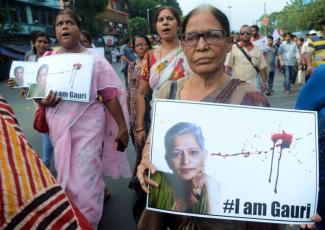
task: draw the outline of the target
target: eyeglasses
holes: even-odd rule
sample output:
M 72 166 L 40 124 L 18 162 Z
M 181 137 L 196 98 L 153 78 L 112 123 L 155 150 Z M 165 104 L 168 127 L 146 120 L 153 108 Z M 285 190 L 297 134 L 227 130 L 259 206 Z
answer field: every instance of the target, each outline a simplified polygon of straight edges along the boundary
M 205 41 L 209 44 L 214 45 L 218 45 L 223 39 L 226 33 L 225 31 L 221 30 L 208 30 L 207 32 L 199 33 L 193 32 L 189 33 L 185 33 L 181 35 L 181 41 L 184 46 L 192 47 L 197 45 L 197 44 L 200 39 L 200 37 L 203 37 Z
M 312 34 L 311 35 L 311 36 L 315 36 L 318 35 L 314 33 Z
M 140 44 L 136 44 L 135 47 L 138 48 L 143 47 L 148 45 L 144 43 L 138 43 Z
M 239 33 L 242 35 L 251 35 L 251 33 L 246 31 L 242 32 Z

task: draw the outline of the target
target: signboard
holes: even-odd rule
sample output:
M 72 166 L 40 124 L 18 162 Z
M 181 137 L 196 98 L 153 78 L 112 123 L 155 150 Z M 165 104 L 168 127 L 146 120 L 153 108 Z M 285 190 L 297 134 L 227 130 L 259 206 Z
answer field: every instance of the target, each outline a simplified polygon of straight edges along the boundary
M 311 222 L 310 217 L 316 213 L 318 192 L 318 147 L 317 116 L 316 112 L 207 103 L 163 100 L 156 100 L 153 115 L 151 151 L 151 161 L 158 171 L 149 177 L 159 183 L 159 188 L 150 187 L 147 203 L 148 209 L 157 211 L 191 216 L 260 222 L 301 224 Z
M 30 85 L 27 98 L 45 98 L 51 90 L 58 92 L 58 96 L 63 100 L 67 100 L 87 102 L 89 101 L 90 86 L 92 77 L 93 59 L 92 55 L 78 54 L 60 54 L 56 55 L 42 57 L 38 60 L 34 77 L 34 84 Z

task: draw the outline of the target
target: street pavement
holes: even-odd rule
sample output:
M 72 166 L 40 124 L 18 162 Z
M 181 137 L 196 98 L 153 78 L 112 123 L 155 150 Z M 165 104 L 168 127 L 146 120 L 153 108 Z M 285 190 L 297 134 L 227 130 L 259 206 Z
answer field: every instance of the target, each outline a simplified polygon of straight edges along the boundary
M 99 230 L 122 230 L 135 229 L 135 223 L 132 216 L 132 205 L 135 199 L 135 193 L 128 188 L 129 179 L 123 179 L 113 180 L 109 178 L 105 178 L 105 182 L 109 187 L 111 192 L 111 196 L 109 200 L 105 200 L 102 219 L 99 225 Z M 35 110 L 33 103 L 30 101 L 22 99 L 18 96 L 18 90 L 13 89 L 13 90 L 8 89 L 6 83 L 0 83 L 0 92 L 13 108 L 17 118 L 26 136 L 30 143 L 37 152 L 41 153 L 41 137 L 32 127 Z M 300 85 L 293 85 L 292 90 L 292 94 L 288 96 L 285 94 L 283 86 L 283 76 L 281 73 L 277 73 L 275 79 L 273 95 L 268 97 L 271 107 L 278 108 L 285 108 L 289 109 L 293 108 L 301 87 Z M 131 143 L 128 148 L 128 152 L 129 160 L 133 170 L 135 160 L 135 151 Z M 121 64 L 117 63 L 112 66 L 118 74 L 124 84 L 124 78 L 121 73 Z M 52 162 L 51 171 L 55 174 L 54 166 Z

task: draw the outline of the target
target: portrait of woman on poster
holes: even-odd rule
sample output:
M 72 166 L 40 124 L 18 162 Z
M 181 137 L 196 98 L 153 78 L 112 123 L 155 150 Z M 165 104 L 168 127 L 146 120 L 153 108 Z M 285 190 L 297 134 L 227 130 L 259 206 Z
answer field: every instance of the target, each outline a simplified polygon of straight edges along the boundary
M 28 97 L 41 98 L 45 97 L 46 95 L 46 85 L 49 67 L 47 64 L 43 64 L 38 70 L 37 72 L 36 83 L 31 85 L 29 89 L 28 96 Z
M 149 200 L 148 206 L 152 208 L 156 208 L 170 211 L 200 214 L 217 214 L 218 203 L 221 199 L 220 192 L 220 185 L 215 179 L 204 172 L 205 161 L 207 156 L 207 152 L 205 148 L 205 141 L 201 127 L 191 123 L 181 122 L 172 126 L 166 133 L 164 142 L 165 148 L 165 158 L 168 165 L 173 173 L 158 171 L 150 177 L 161 185 L 158 187 L 150 187 Z
M 15 66 L 14 73 L 14 86 L 21 87 L 24 85 L 24 67 L 22 66 L 17 66 L 16 68 Z

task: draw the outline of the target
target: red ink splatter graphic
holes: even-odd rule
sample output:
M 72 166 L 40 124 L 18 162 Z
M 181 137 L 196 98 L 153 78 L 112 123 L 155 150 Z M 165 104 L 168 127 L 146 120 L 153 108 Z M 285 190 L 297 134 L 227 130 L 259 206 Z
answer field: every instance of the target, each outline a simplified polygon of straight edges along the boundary
M 273 161 L 276 147 L 277 148 L 279 148 L 279 152 L 278 163 L 276 179 L 274 190 L 274 193 L 277 193 L 277 188 L 279 176 L 280 168 L 280 163 L 282 155 L 283 149 L 287 149 L 289 154 L 290 152 L 290 148 L 293 142 L 293 134 L 288 133 L 283 130 L 282 132 L 277 132 L 272 134 L 271 137 L 271 141 L 273 142 L 273 146 L 268 150 L 266 151 L 262 151 L 257 149 L 254 151 L 249 151 L 245 150 L 246 148 L 246 143 L 248 139 L 245 140 L 244 147 L 240 152 L 236 153 L 220 153 L 222 152 L 215 153 L 211 153 L 211 156 L 217 156 L 225 158 L 232 157 L 236 157 L 241 156 L 245 158 L 249 157 L 252 155 L 260 155 L 264 154 L 266 156 L 269 152 L 271 149 L 272 153 L 271 164 L 270 168 L 269 183 L 271 183 L 271 179 L 273 168 Z M 261 136 L 260 136 L 256 134 L 255 133 L 254 138 L 261 139 Z M 300 138 L 296 138 L 295 140 L 296 142 L 304 138 L 302 137 Z M 312 133 L 308 133 L 307 137 L 308 136 Z M 252 149 L 255 146 L 251 145 Z
M 273 169 L 273 165 L 274 151 L 276 147 L 280 147 L 280 154 L 278 159 L 278 163 L 276 180 L 275 185 L 274 192 L 277 193 L 277 187 L 279 174 L 281 157 L 282 157 L 282 151 L 284 148 L 288 148 L 289 149 L 292 142 L 293 136 L 292 134 L 289 134 L 284 131 L 281 132 L 283 133 L 276 133 L 271 136 L 271 140 L 273 141 L 272 153 L 271 166 L 270 170 L 269 183 L 271 182 L 272 171 Z
M 73 69 L 72 69 L 70 78 L 69 83 L 71 88 L 73 88 L 74 83 L 76 74 L 78 70 L 80 70 L 82 66 L 83 65 L 79 63 L 75 63 L 74 65 L 73 63 Z
M 77 63 L 76 62 L 73 66 L 73 68 L 77 70 L 81 69 L 82 65 L 83 64 Z

